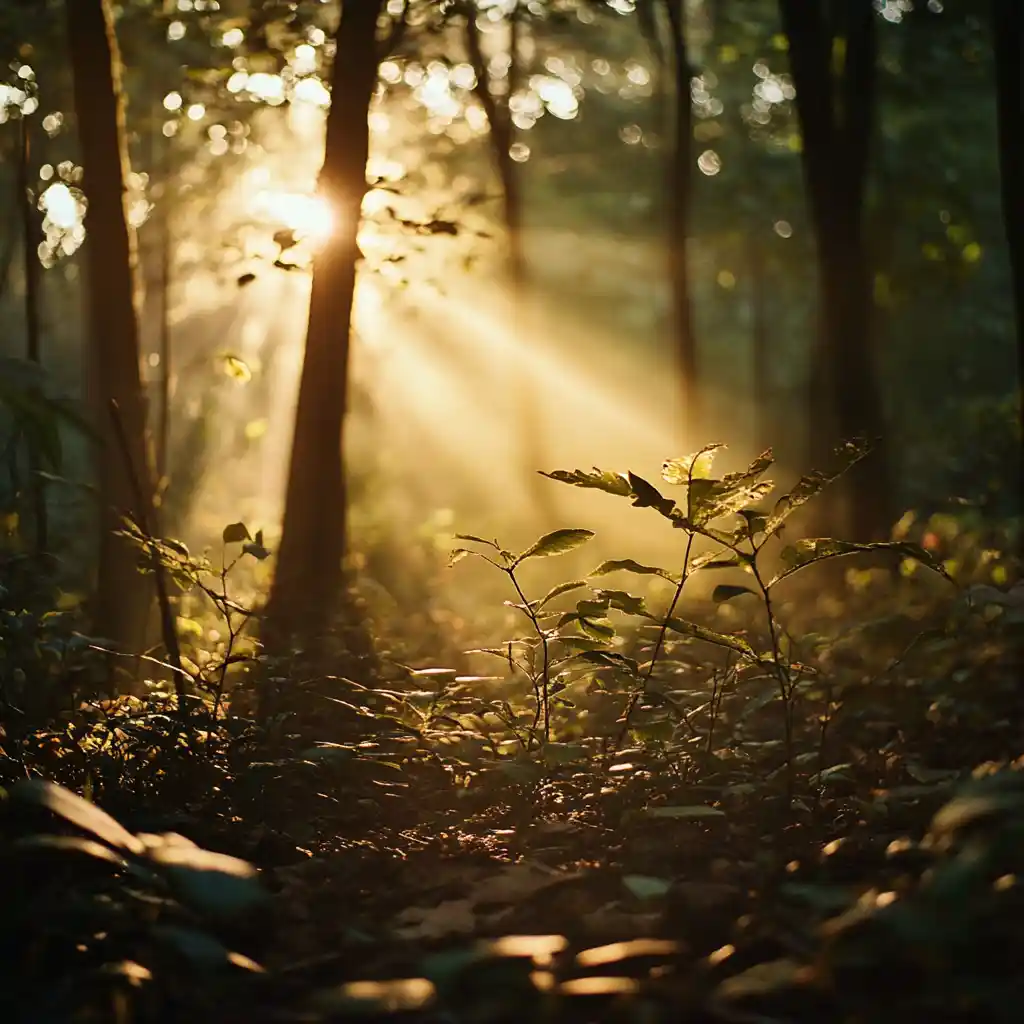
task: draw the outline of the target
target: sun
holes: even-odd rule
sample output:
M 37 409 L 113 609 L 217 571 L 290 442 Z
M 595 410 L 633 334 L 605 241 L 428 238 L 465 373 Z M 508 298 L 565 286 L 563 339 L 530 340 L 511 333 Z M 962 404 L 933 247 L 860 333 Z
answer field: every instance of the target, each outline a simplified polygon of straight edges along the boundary
M 259 217 L 288 230 L 314 250 L 320 249 L 330 238 L 336 226 L 335 212 L 327 200 L 315 194 L 262 189 L 255 196 L 253 202 L 254 211 Z

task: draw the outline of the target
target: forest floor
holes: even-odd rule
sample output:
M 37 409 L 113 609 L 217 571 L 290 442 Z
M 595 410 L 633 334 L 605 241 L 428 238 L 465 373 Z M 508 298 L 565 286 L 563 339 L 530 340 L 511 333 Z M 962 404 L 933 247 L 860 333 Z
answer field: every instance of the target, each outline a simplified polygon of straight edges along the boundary
M 126 985 L 126 1020 L 240 1022 L 374 1019 L 395 1015 L 432 1022 L 509 1022 L 537 1012 L 555 1020 L 830 1022 L 918 1020 L 1013 1022 L 1021 993 L 1014 957 L 1024 951 L 1019 878 L 1024 873 L 1024 690 L 1021 686 L 1020 589 L 986 588 L 975 605 L 878 591 L 880 578 L 851 595 L 820 666 L 829 680 L 807 691 L 790 723 L 762 677 L 744 681 L 681 647 L 659 691 L 686 711 L 666 724 L 656 701 L 640 702 L 632 731 L 622 735 L 620 694 L 603 729 L 601 689 L 582 690 L 545 749 L 506 757 L 458 702 L 483 680 L 444 669 L 409 670 L 380 655 L 380 640 L 357 657 L 344 637 L 331 671 L 265 665 L 258 720 L 239 691 L 219 723 L 174 726 L 173 701 L 159 691 L 101 702 L 12 744 L 6 730 L 8 811 L 41 802 L 65 824 L 15 812 L 0 847 L 16 897 L 3 941 L 19 1021 L 106 1019 L 110 986 Z M 235 867 L 182 850 L 176 836 L 257 866 L 260 900 L 231 922 L 223 905 Z M 45 777 L 86 795 L 143 840 L 138 849 L 114 827 L 17 782 L 24 775 Z M 61 835 L 85 834 L 153 873 L 108 868 L 109 855 Z M 61 860 L 70 850 L 100 860 L 103 870 Z M 19 947 L 15 927 L 32 931 L 36 944 Z

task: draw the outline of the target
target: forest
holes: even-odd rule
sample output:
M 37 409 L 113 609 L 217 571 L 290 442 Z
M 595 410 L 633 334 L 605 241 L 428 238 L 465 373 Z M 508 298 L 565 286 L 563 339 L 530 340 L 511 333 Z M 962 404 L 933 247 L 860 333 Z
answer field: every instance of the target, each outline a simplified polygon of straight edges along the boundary
M 415 1024 L 776 1024 L 1020 1024 L 1024 996 L 1024 1 L 1012 0 L 0 0 L 0 949 L 0 1017 L 11 1024 L 268 1024 L 402 1020 Z

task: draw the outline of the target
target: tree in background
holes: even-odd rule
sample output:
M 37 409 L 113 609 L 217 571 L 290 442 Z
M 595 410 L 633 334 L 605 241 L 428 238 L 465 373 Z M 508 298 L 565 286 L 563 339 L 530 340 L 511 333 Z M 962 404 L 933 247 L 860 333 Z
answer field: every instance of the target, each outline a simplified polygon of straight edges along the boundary
M 153 484 L 146 442 L 146 410 L 140 374 L 140 346 L 135 282 L 136 260 L 135 235 L 124 207 L 129 166 L 125 137 L 120 57 L 109 0 L 77 0 L 66 5 L 77 123 L 84 168 L 83 186 L 88 202 L 89 262 L 87 271 L 90 395 L 100 442 L 98 449 L 101 508 L 101 534 L 94 626 L 98 633 L 133 651 L 142 648 L 151 601 L 150 583 L 137 570 L 137 551 L 118 535 L 125 514 L 146 523 L 152 510 Z M 115 402 L 119 429 L 112 413 Z
M 693 182 L 694 157 L 691 82 L 693 75 L 688 46 L 688 15 L 685 0 L 658 0 L 638 8 L 644 30 L 661 65 L 673 84 L 672 122 L 670 128 L 670 152 L 667 169 L 667 196 L 668 206 L 667 247 L 669 285 L 671 290 L 671 332 L 680 375 L 683 421 L 683 435 L 688 444 L 701 434 L 701 413 L 699 400 L 697 344 L 693 317 L 688 248 L 691 233 L 690 216 Z M 667 53 L 661 42 L 661 20 L 667 26 L 668 44 Z
M 872 278 L 863 228 L 865 196 L 875 112 L 876 58 L 876 12 L 867 0 L 848 0 L 836 5 L 798 0 L 779 0 L 782 23 L 789 45 L 789 56 L 802 137 L 802 156 L 808 202 L 817 248 L 820 329 L 811 399 L 812 436 L 822 443 L 810 455 L 819 466 L 834 443 L 856 437 L 867 437 L 876 448 L 862 470 L 848 474 L 840 500 L 846 520 L 844 534 L 862 539 L 887 536 L 892 521 L 890 473 L 883 409 L 871 344 Z
M 1024 7 L 1016 0 L 992 0 L 992 26 L 995 61 L 998 143 L 1004 223 L 1009 252 L 1016 325 L 1018 388 L 1020 415 L 1024 416 Z M 1024 487 L 1024 437 L 1022 437 L 1019 483 Z
M 346 530 L 346 488 L 341 444 L 347 400 L 352 310 L 360 252 L 357 239 L 361 218 L 361 204 L 367 189 L 366 172 L 370 138 L 368 116 L 378 74 L 377 24 L 384 7 L 383 0 L 348 1 L 344 6 L 337 34 L 323 165 L 319 181 L 320 195 L 330 203 L 336 225 L 330 237 L 315 257 L 304 360 L 300 384 L 276 572 L 266 612 L 264 637 L 271 647 L 315 641 L 325 627 L 342 593 Z

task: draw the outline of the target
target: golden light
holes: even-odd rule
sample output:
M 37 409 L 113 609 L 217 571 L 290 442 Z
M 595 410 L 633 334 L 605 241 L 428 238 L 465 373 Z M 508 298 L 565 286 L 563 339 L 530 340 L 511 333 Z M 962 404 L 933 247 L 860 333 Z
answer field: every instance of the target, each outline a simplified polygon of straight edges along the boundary
M 314 249 L 320 248 L 330 236 L 335 227 L 335 215 L 331 206 L 323 197 L 306 193 L 278 191 L 263 189 L 256 194 L 253 205 L 257 215 L 294 233 L 297 239 L 301 239 Z

